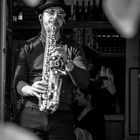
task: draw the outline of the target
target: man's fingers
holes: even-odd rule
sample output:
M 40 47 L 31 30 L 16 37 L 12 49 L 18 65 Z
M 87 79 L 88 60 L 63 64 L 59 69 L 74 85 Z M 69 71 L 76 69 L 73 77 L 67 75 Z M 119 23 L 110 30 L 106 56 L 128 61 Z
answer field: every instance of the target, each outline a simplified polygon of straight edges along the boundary
M 46 85 L 42 82 L 44 81 L 37 81 L 31 86 L 34 88 L 42 90 L 47 90 Z
M 35 87 L 39 90 L 47 90 L 47 88 L 43 86 L 38 85 Z
M 33 91 L 32 94 L 32 96 L 37 96 L 35 97 L 40 98 L 41 95 L 40 95 L 36 92 Z
M 32 91 L 38 94 L 42 94 L 46 93 L 46 90 L 44 90 L 32 87 Z

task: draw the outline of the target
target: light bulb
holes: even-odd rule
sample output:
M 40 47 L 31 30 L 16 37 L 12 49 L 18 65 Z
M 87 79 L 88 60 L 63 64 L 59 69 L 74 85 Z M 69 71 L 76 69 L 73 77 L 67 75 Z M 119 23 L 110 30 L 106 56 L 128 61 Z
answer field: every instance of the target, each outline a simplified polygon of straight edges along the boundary
M 38 6 L 41 1 L 42 0 L 23 0 L 26 5 L 30 7 L 34 7 Z

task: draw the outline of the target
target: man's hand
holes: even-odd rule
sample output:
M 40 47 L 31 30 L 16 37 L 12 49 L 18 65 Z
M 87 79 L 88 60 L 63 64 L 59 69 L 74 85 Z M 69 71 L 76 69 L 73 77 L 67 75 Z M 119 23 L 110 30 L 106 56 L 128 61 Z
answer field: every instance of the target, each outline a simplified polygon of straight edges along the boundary
M 51 56 L 53 57 L 58 56 L 61 58 L 62 58 L 63 62 L 66 63 L 68 58 L 68 57 L 67 53 L 66 53 L 64 48 L 62 47 L 58 48 L 55 48 L 53 51 Z
M 45 93 L 47 89 L 44 84 L 43 81 L 37 81 L 35 82 L 31 85 L 32 86 L 28 85 L 24 86 L 21 90 L 21 91 L 24 97 L 25 96 L 37 96 L 35 97 L 40 98 L 41 94 Z
M 73 64 L 72 60 L 69 60 L 69 57 L 64 48 L 61 47 L 59 48 L 54 49 L 54 54 L 53 52 L 52 56 L 60 56 L 58 57 L 62 58 L 63 61 L 65 65 L 65 69 L 67 72 L 71 72 L 72 71 L 74 67 L 74 62 Z
M 104 88 L 108 89 L 108 90 L 113 96 L 116 92 L 116 88 L 113 81 L 111 80 L 103 80 L 103 84 Z

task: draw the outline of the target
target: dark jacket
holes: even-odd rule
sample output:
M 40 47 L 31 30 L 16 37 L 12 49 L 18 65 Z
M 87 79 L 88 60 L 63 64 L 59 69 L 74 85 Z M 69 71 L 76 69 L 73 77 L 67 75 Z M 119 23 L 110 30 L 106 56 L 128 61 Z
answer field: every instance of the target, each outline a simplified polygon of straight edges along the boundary
M 18 60 L 18 64 L 16 70 L 14 80 L 14 87 L 16 92 L 21 90 L 23 86 L 27 85 L 27 84 L 31 85 L 32 84 L 36 81 L 41 80 L 42 76 L 42 71 L 44 54 L 45 46 L 41 39 L 40 35 L 38 35 L 33 38 L 27 41 L 22 49 L 21 49 Z M 74 42 L 67 39 L 60 39 L 58 43 L 63 46 L 65 46 L 65 48 L 67 52 L 74 64 L 74 68 L 68 75 L 63 77 L 62 79 L 62 83 L 60 101 L 60 105 L 61 107 L 61 103 L 71 104 L 72 94 L 71 96 L 71 91 L 73 87 L 73 83 L 82 88 L 86 88 L 88 85 L 89 78 L 89 74 L 86 65 L 86 61 L 85 57 L 84 52 L 81 46 L 80 46 Z M 38 103 L 38 99 L 35 97 L 23 97 L 27 100 L 29 100 L 37 104 Z

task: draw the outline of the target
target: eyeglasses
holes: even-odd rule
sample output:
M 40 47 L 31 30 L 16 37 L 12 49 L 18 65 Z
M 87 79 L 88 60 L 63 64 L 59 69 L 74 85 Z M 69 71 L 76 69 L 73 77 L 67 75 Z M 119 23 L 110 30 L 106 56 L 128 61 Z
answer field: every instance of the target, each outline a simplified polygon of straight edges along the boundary
M 43 12 L 47 13 L 49 16 L 53 17 L 56 13 L 58 17 L 61 18 L 65 18 L 66 15 L 64 11 L 52 9 L 48 9 Z

